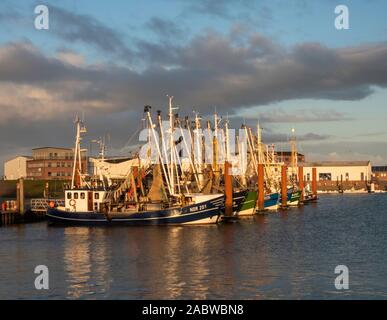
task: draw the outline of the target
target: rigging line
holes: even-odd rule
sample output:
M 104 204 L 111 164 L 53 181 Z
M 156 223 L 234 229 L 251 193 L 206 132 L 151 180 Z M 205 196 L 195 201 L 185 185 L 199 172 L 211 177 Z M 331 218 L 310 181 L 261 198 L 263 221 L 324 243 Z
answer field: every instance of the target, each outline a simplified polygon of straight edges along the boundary
M 129 146 L 129 145 L 132 141 L 132 139 L 144 128 L 139 127 L 129 138 L 122 149 L 123 149 Z

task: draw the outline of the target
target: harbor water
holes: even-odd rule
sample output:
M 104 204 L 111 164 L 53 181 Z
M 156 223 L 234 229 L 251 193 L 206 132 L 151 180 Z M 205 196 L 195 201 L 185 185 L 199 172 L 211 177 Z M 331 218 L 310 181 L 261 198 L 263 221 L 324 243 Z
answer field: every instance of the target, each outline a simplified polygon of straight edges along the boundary
M 289 210 L 242 219 L 235 223 L 205 226 L 129 227 L 60 227 L 48 226 L 46 221 L 29 224 L 0 227 L 0 299 L 194 299 L 387 299 L 387 194 L 354 194 L 350 195 L 322 195 L 318 203 Z M 35 278 L 34 269 L 37 265 L 47 265 L 49 272 L 49 290 L 36 290 L 34 284 Z M 339 290 L 335 289 L 335 268 L 340 264 L 349 268 L 349 290 Z

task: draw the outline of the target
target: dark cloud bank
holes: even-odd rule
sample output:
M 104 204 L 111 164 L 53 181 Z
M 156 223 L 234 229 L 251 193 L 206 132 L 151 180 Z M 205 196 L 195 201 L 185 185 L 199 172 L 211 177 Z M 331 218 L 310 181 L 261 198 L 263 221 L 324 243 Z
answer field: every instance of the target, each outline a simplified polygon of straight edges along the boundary
M 124 136 L 122 143 L 140 122 L 144 105 L 149 104 L 158 109 L 166 105 L 166 94 L 173 94 L 182 114 L 190 114 L 194 108 L 204 115 L 212 113 L 216 105 L 218 113 L 238 115 L 238 109 L 272 103 L 290 99 L 310 98 L 315 99 L 356 100 L 364 98 L 371 94 L 374 86 L 387 87 L 387 43 L 366 44 L 348 48 L 329 48 L 319 43 L 301 43 L 289 49 L 258 33 L 246 33 L 241 42 L 241 34 L 236 39 L 235 34 L 224 35 L 209 31 L 196 36 L 184 44 L 162 44 L 139 40 L 130 48 L 118 33 L 91 17 L 74 14 L 56 7 L 53 14 L 65 21 L 72 21 L 59 29 L 53 25 L 53 34 L 67 41 L 88 43 L 102 51 L 108 58 L 117 57 L 126 63 L 115 64 L 111 62 L 100 64 L 72 64 L 55 56 L 48 56 L 33 44 L 27 41 L 8 43 L 0 46 L 0 93 L 2 100 L 0 107 L 3 113 L 0 117 L 1 134 L 14 131 L 12 121 L 19 123 L 20 132 L 14 132 L 15 135 L 25 136 L 24 145 L 51 143 L 45 136 L 48 130 L 43 124 L 68 121 L 82 108 L 91 124 L 102 130 L 106 128 Z M 149 22 L 148 28 L 158 28 L 164 34 L 178 34 L 180 30 L 165 21 L 154 19 Z M 36 130 L 26 135 L 31 122 L 38 124 Z M 40 100 L 36 90 L 42 90 L 49 98 Z M 27 111 L 31 105 L 36 108 L 32 118 Z M 312 140 L 314 136 L 310 135 L 304 139 Z M 32 93 L 20 96 L 24 92 Z

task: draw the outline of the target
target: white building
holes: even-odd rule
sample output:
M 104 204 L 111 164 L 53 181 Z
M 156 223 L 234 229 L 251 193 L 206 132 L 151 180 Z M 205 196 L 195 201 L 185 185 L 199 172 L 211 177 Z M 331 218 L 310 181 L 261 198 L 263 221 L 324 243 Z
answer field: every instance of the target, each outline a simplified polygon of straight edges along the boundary
M 304 177 L 305 181 L 312 181 L 312 168 L 316 168 L 317 172 L 317 181 L 348 181 L 359 182 L 363 181 L 366 182 L 371 180 L 372 174 L 372 169 L 370 161 L 322 161 L 318 162 L 306 162 L 304 165 Z
M 31 159 L 30 157 L 22 156 L 18 156 L 14 158 L 4 162 L 4 172 L 5 180 L 16 180 L 22 177 L 25 178 L 27 175 L 27 160 Z

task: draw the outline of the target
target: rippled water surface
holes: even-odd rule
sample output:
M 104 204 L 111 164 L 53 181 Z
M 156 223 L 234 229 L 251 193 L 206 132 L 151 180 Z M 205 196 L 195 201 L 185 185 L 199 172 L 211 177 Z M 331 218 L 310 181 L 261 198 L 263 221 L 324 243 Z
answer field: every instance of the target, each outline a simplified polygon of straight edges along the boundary
M 236 223 L 210 226 L 162 227 L 115 227 L 111 228 L 61 227 L 48 226 L 46 222 L 0 228 L 0 299 L 60 299 L 65 298 L 106 299 L 229 299 L 350 299 L 387 298 L 387 195 L 366 195 L 322 195 L 319 203 L 305 206 L 301 208 L 244 219 Z M 334 286 L 334 267 L 344 264 L 348 267 L 350 289 L 346 291 L 337 291 Z M 35 265 L 48 265 L 50 275 L 49 290 L 39 290 L 34 289 Z

